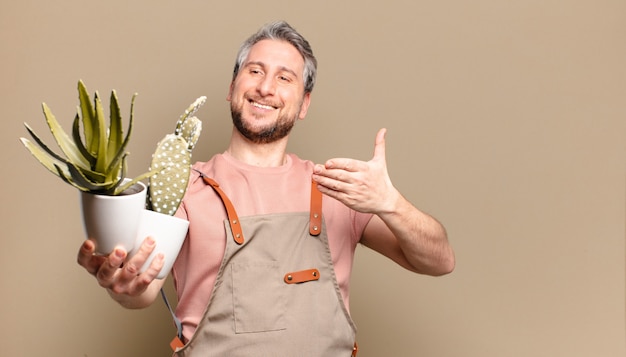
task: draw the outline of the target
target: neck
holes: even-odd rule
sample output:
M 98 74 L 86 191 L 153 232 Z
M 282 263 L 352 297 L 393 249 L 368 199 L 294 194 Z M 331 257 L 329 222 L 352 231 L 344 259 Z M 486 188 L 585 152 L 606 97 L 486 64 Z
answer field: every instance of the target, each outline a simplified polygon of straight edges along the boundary
M 275 142 L 263 144 L 254 143 L 244 137 L 233 127 L 230 143 L 227 152 L 237 160 L 250 165 L 261 167 L 276 167 L 281 166 L 285 163 L 286 157 L 286 149 L 288 136 Z

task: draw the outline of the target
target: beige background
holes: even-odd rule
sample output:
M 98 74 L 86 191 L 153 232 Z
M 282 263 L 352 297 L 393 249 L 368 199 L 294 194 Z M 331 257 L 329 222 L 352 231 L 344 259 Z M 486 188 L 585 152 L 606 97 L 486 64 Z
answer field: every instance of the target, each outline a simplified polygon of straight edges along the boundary
M 206 125 L 193 159 L 203 160 L 224 149 L 231 129 L 226 96 L 235 53 L 241 41 L 267 21 L 286 18 L 311 41 L 319 61 L 319 80 L 307 119 L 297 125 L 289 149 L 318 163 L 337 155 L 369 160 L 377 128 L 388 127 L 388 165 L 395 185 L 418 206 L 439 218 L 446 226 L 457 253 L 458 267 L 452 275 L 438 279 L 413 275 L 360 247 L 353 276 L 352 310 L 359 327 L 360 356 L 581 356 L 626 356 L 625 328 L 626 124 L 626 2 L 617 0 L 435 1 L 230 1 L 5 1 L 0 2 L 0 116 L 4 125 L 0 133 L 2 246 L 0 250 L 0 343 L 3 356 L 169 356 L 168 343 L 174 331 L 162 302 L 143 311 L 120 309 L 75 262 L 75 254 L 83 238 L 77 192 L 40 168 L 17 140 L 26 133 L 21 122 L 28 121 L 39 133 L 46 134 L 40 103 L 46 101 L 60 120 L 69 128 L 77 104 L 76 81 L 82 77 L 91 92 L 98 90 L 104 97 L 115 87 L 127 114 L 132 92 L 138 92 L 135 133 L 129 164 L 134 174 L 144 171 L 156 142 L 171 129 L 182 110 L 199 95 L 208 95 L 208 103 L 199 114 Z

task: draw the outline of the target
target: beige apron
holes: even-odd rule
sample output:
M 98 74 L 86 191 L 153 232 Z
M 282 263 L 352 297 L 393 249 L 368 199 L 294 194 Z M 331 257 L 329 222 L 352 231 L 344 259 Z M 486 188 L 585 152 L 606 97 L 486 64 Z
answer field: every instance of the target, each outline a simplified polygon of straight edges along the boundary
M 311 212 L 261 215 L 238 218 L 229 200 L 213 180 L 203 177 L 219 194 L 226 208 L 229 218 L 225 223 L 227 235 L 226 249 L 210 300 L 203 316 L 191 340 L 183 347 L 176 350 L 176 356 L 271 356 L 284 357 L 303 356 L 356 356 L 355 332 L 356 328 L 344 304 L 334 271 L 326 231 L 321 213 L 322 196 L 313 183 L 311 193 Z

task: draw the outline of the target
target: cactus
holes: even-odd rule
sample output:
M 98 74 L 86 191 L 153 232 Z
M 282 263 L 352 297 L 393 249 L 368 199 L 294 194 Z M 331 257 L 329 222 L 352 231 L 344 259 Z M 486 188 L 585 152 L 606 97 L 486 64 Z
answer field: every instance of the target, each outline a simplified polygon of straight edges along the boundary
M 80 190 L 97 194 L 118 195 L 139 181 L 154 175 L 158 170 L 152 170 L 124 183 L 127 166 L 126 158 L 128 154 L 125 150 L 130 138 L 132 128 L 134 103 L 137 93 L 132 96 L 129 123 L 125 138 L 122 129 L 122 120 L 116 91 L 112 91 L 110 99 L 110 119 L 108 129 L 105 123 L 105 116 L 98 92 L 95 93 L 93 106 L 83 81 L 78 81 L 78 88 L 80 105 L 73 123 L 72 136 L 67 135 L 46 104 L 42 104 L 43 112 L 50 130 L 63 154 L 59 155 L 50 149 L 31 128 L 28 124 L 24 123 L 34 142 L 24 138 L 20 138 L 23 144 L 39 162 L 51 172 L 72 186 Z M 82 123 L 82 137 L 79 129 Z
M 202 96 L 195 100 L 181 116 L 177 123 L 174 133 L 166 135 L 158 144 L 153 156 L 150 169 L 158 172 L 149 178 L 149 190 L 147 206 L 151 210 L 164 214 L 173 215 L 180 204 L 187 187 L 191 166 L 191 153 L 196 144 L 201 131 L 202 123 L 194 114 L 206 102 L 206 97 Z

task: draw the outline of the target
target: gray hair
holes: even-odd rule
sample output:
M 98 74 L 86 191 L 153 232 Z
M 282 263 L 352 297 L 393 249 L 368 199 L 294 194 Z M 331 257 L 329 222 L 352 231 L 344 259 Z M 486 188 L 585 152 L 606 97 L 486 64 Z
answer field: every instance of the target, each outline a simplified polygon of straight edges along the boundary
M 235 79 L 248 56 L 253 45 L 260 41 L 268 39 L 285 41 L 295 47 L 302 56 L 304 60 L 304 69 L 303 73 L 304 83 L 304 92 L 308 93 L 312 92 L 316 79 L 317 65 L 317 61 L 307 40 L 285 21 L 279 21 L 264 25 L 259 31 L 248 38 L 241 46 L 238 52 L 233 74 L 233 80 Z

